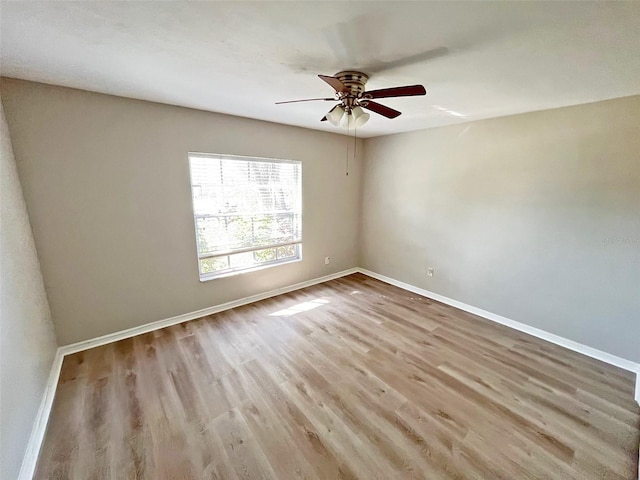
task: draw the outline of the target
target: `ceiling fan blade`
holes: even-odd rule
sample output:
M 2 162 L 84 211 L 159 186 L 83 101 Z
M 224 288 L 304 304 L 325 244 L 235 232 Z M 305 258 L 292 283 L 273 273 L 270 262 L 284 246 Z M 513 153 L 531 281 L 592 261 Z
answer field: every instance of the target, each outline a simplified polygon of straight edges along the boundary
M 398 117 L 402 113 L 398 111 L 391 108 L 375 102 L 371 101 L 367 101 L 360 104 L 363 108 L 370 110 L 381 115 L 391 119 Z
M 319 79 L 320 78 L 330 85 L 337 92 L 347 92 L 349 91 L 345 85 L 337 78 L 330 76 L 322 75 L 318 75 Z
M 374 99 L 381 98 L 397 97 L 408 96 L 417 96 L 426 95 L 426 89 L 421 85 L 413 85 L 411 86 L 395 87 L 383 89 L 369 91 L 365 92 L 364 96 L 369 96 Z
M 319 101 L 338 101 L 334 98 L 316 98 L 312 99 L 307 99 L 288 101 L 283 101 L 277 102 L 274 104 L 279 104 L 296 103 L 300 102 Z

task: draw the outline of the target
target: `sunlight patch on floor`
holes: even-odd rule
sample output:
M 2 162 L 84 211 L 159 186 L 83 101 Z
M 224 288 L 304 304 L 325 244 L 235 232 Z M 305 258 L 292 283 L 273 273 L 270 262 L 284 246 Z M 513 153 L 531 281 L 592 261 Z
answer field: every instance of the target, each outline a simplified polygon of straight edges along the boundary
M 269 314 L 271 316 L 282 316 L 286 317 L 294 315 L 298 313 L 311 310 L 319 307 L 326 304 L 330 303 L 330 300 L 323 298 L 319 298 L 310 301 L 301 303 L 285 309 Z

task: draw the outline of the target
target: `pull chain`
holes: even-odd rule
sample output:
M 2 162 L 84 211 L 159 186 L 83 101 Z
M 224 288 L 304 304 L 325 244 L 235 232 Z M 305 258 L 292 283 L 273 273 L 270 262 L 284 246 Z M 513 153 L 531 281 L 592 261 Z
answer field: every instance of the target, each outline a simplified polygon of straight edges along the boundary
M 346 166 L 346 176 L 350 175 L 349 174 L 349 158 L 348 147 L 347 145 L 347 149 Z
M 354 124 L 354 143 L 353 156 L 354 160 L 356 158 L 357 150 L 357 129 Z M 347 141 L 346 162 L 346 176 L 350 175 L 349 174 L 349 141 Z M 347 129 L 348 135 L 346 136 L 350 137 L 350 126 L 348 120 L 347 123 Z
M 346 176 L 350 175 L 349 174 L 349 140 L 347 140 L 346 159 Z M 348 136 L 349 138 L 349 133 L 350 127 L 349 129 L 349 124 L 347 121 Z
M 357 129 L 354 125 L 354 159 L 356 158 L 357 146 Z

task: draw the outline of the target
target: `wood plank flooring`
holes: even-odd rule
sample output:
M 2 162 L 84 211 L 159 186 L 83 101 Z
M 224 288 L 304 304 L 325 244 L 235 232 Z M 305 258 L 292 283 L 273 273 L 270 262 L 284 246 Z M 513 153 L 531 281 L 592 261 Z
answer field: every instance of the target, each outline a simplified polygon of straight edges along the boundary
M 37 479 L 231 479 L 637 479 L 640 409 L 633 399 L 633 374 L 359 274 L 337 280 L 66 357 L 36 475 Z

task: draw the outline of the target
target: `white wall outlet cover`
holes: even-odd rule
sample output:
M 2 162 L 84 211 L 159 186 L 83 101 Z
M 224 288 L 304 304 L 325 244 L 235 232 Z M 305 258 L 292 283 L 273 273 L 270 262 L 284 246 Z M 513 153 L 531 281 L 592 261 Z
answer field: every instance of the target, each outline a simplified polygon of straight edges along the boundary
M 428 267 L 427 270 L 427 275 L 431 277 L 434 275 L 434 268 L 432 267 Z
M 325 257 L 325 265 L 331 264 L 330 263 L 330 257 L 326 256 L 328 257 Z

